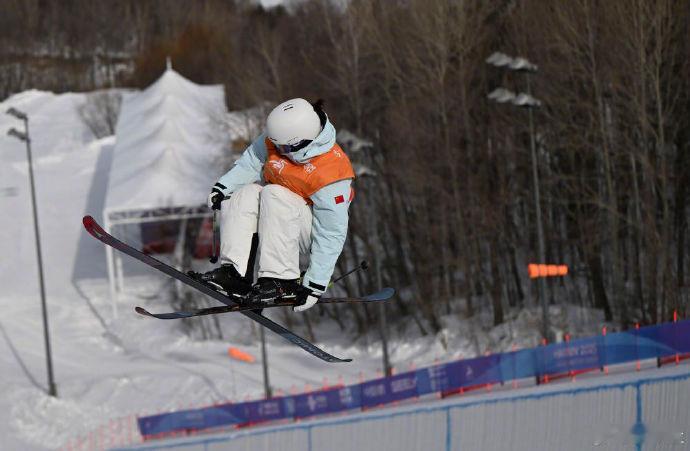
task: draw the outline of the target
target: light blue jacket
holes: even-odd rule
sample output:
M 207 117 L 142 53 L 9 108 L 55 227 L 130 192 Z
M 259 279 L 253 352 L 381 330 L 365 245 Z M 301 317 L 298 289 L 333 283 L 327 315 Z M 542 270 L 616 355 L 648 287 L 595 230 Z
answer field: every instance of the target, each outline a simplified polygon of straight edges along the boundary
M 313 217 L 312 221 L 310 261 L 309 267 L 303 279 L 303 285 L 323 294 L 331 278 L 338 258 L 342 251 L 347 234 L 348 222 L 348 209 L 350 202 L 351 179 L 347 179 L 330 184 L 311 195 Z M 218 183 L 224 186 L 223 193 L 226 197 L 242 186 L 251 183 L 263 182 L 263 168 L 268 153 L 265 144 L 265 134 L 261 134 L 244 152 L 231 169 L 219 179 Z M 336 130 L 328 120 L 322 131 L 313 142 L 299 151 L 287 156 L 296 163 L 305 164 L 312 158 L 327 152 L 335 145 Z M 346 201 L 339 203 L 334 201 L 341 196 Z

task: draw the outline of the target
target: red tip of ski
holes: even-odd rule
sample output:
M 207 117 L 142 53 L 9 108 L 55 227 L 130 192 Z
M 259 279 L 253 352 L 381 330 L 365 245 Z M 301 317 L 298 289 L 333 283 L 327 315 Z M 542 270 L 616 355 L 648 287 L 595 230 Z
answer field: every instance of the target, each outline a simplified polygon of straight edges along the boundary
M 84 216 L 82 221 L 85 228 L 90 234 L 98 239 L 102 237 L 104 233 L 103 230 L 93 217 L 89 215 Z
M 82 221 L 84 226 L 87 231 L 91 231 L 96 223 L 96 222 L 92 216 L 88 215 L 84 216 Z

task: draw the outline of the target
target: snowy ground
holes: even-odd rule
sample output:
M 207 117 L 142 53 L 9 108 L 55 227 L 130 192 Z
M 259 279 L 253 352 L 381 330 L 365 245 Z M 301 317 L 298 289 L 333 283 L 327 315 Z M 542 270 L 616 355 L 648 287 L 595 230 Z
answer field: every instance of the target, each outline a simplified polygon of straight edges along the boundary
M 88 212 L 99 218 L 103 205 L 113 138 L 96 141 L 77 115 L 76 106 L 85 100 L 82 94 L 55 95 L 31 90 L 0 103 L 0 112 L 14 106 L 30 114 L 34 161 L 55 377 L 59 398 L 46 396 L 46 368 L 31 207 L 24 144 L 6 135 L 6 129 L 22 125 L 9 115 L 0 116 L 0 287 L 0 417 L 0 450 L 56 449 L 66 444 L 70 438 L 88 433 L 114 418 L 261 396 L 264 389 L 260 362 L 249 364 L 229 360 L 226 349 L 232 344 L 259 357 L 258 330 L 251 321 L 238 315 L 226 315 L 221 319 L 225 340 L 201 342 L 189 339 L 174 321 L 167 322 L 141 317 L 132 311 L 133 305 L 141 305 L 153 311 L 169 310 L 164 301 L 153 296 L 163 279 L 149 271 L 130 281 L 128 293 L 120 299 L 118 318 L 113 317 L 105 279 L 105 254 L 102 246 L 82 231 L 81 217 Z M 405 330 L 391 329 L 391 360 L 398 370 L 463 357 L 535 344 L 538 338 L 538 311 L 511 312 L 511 322 L 491 330 L 489 316 L 467 320 L 459 312 L 444 318 L 445 331 L 434 337 L 421 337 L 412 324 Z M 337 356 L 354 358 L 354 363 L 341 365 L 325 364 L 272 334 L 268 333 L 271 386 L 286 391 L 320 386 L 324 381 L 354 383 L 361 377 L 374 378 L 381 367 L 381 344 L 375 332 L 354 341 L 352 333 L 342 334 L 334 323 L 324 322 L 314 330 L 320 346 Z M 587 328 L 569 326 L 574 335 L 596 334 L 601 318 L 594 313 L 575 308 L 553 310 L 554 325 L 563 329 L 572 324 L 590 324 Z M 272 311 L 281 323 L 283 315 Z M 297 333 L 307 335 L 301 325 Z

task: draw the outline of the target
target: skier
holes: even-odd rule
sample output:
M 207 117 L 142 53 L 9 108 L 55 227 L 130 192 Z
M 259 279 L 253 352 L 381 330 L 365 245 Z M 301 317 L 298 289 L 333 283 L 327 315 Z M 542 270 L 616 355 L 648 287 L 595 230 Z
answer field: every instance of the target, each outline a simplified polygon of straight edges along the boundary
M 313 306 L 327 288 L 347 235 L 348 208 L 355 195 L 351 185 L 355 175 L 348 157 L 336 142 L 336 131 L 323 110 L 321 101 L 312 104 L 300 97 L 280 103 L 268 114 L 265 132 L 258 136 L 229 171 L 218 180 L 208 197 L 209 208 L 221 211 L 221 227 L 220 267 L 203 274 L 194 273 L 195 277 L 224 290 L 239 301 L 255 304 L 270 303 L 277 299 L 296 299 L 295 311 L 303 311 Z M 258 280 L 252 287 L 254 264 L 258 245 Z M 300 285 L 300 269 L 306 269 Z

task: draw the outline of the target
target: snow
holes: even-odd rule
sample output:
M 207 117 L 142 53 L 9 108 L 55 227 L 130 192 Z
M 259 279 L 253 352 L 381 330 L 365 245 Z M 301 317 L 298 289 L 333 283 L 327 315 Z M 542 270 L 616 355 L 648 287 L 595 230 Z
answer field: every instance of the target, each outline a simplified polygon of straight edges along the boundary
M 195 206 L 204 204 L 208 193 L 209 177 L 221 176 L 214 162 L 222 151 L 222 143 L 216 139 L 210 118 L 226 115 L 223 85 L 206 86 L 198 85 L 184 78 L 172 69 L 168 69 L 155 83 L 143 91 L 126 96 L 123 101 L 116 129 L 116 142 L 105 207 L 110 210 L 123 210 L 178 206 Z
M 29 114 L 54 371 L 59 397 L 46 396 L 46 366 L 30 195 L 23 143 L 5 134 L 10 127 L 23 127 L 16 119 L 0 113 L 0 283 L 3 288 L 0 294 L 0 450 L 56 449 L 117 419 L 225 401 L 261 397 L 263 388 L 257 325 L 242 316 L 229 314 L 220 317 L 224 340 L 198 341 L 186 336 L 178 322 L 153 320 L 134 314 L 135 304 L 156 312 L 170 309 L 161 293 L 168 280 L 140 265 L 140 276 L 131 278 L 120 301 L 118 318 L 113 317 L 108 294 L 104 247 L 82 231 L 81 218 L 86 213 L 99 217 L 107 199 L 116 142 L 112 136 L 97 141 L 77 112 L 87 95 L 76 93 L 57 94 L 31 90 L 0 102 L 0 112 L 13 106 Z M 401 329 L 390 327 L 390 358 L 399 371 L 445 360 L 533 345 L 538 338 L 534 327 L 539 310 L 529 309 L 521 312 L 509 311 L 510 323 L 493 329 L 489 312 L 466 320 L 458 309 L 443 318 L 444 330 L 436 336 L 421 337 L 413 324 Z M 271 386 L 287 392 L 341 380 L 348 384 L 375 377 L 381 366 L 381 342 L 376 330 L 357 338 L 353 331 L 342 332 L 334 322 L 322 321 L 314 330 L 319 345 L 336 356 L 354 358 L 353 364 L 327 364 L 268 332 Z M 596 334 L 600 318 L 573 307 L 554 312 L 555 326 L 564 329 L 574 322 L 591 325 L 570 333 Z M 235 346 L 258 357 L 253 365 L 228 359 L 227 347 Z M 285 325 L 285 316 L 290 314 L 297 334 L 308 335 L 298 314 L 274 311 L 268 315 Z M 117 187 L 144 197 L 134 177 L 117 180 Z M 208 186 L 213 185 L 215 175 L 208 175 Z M 209 302 L 200 295 L 199 302 Z

